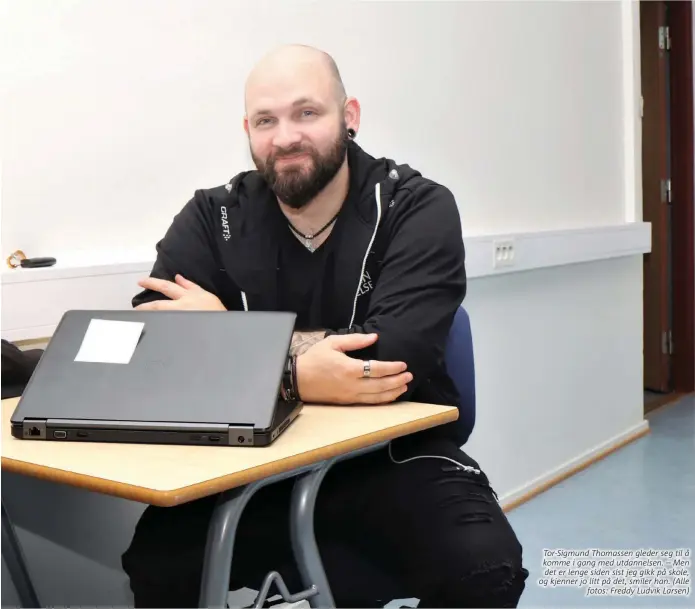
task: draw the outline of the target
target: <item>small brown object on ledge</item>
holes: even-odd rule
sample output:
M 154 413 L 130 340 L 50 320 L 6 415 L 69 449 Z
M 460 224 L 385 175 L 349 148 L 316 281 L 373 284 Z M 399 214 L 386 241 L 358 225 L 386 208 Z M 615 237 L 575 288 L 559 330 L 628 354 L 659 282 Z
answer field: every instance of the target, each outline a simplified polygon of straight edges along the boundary
M 26 256 L 22 250 L 17 250 L 11 254 L 7 259 L 7 264 L 9 268 L 16 268 L 21 266 L 21 261 L 26 259 Z

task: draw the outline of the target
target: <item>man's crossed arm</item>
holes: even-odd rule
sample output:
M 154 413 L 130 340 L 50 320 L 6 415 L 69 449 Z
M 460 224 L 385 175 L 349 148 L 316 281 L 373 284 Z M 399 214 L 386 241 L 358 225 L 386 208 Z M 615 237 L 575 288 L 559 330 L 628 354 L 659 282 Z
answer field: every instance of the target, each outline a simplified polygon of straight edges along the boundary
M 379 337 L 375 334 L 358 334 L 326 336 L 326 331 L 294 332 L 289 353 L 297 358 L 298 389 L 301 400 L 311 403 L 336 404 L 380 404 L 392 402 L 408 390 L 407 384 L 413 379 L 404 362 L 370 361 L 370 376 L 364 377 L 364 362 L 348 356 L 346 352 L 362 350 L 376 343 Z M 144 278 L 138 283 L 141 287 L 160 293 L 168 299 L 147 302 L 137 306 L 136 310 L 194 310 L 227 311 L 218 297 L 178 274 L 174 282 L 151 277 Z
M 211 293 L 204 290 L 196 284 L 180 275 L 176 275 L 175 282 L 149 277 L 138 282 L 141 287 L 160 293 L 168 298 L 168 300 L 157 300 L 138 305 L 135 309 L 142 310 L 214 310 L 225 311 L 226 309 L 218 297 Z M 304 353 L 311 347 L 325 338 L 326 330 L 307 332 L 295 332 L 292 338 L 290 354 L 298 356 Z

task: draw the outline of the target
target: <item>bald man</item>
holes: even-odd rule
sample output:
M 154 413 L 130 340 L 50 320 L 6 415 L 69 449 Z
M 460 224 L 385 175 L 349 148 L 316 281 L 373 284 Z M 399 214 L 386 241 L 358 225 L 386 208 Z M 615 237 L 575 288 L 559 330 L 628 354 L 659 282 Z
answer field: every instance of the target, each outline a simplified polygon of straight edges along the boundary
M 287 362 L 296 369 L 297 383 L 287 382 L 280 398 L 327 404 L 386 404 L 402 399 L 458 406 L 458 395 L 443 362 L 446 338 L 467 290 L 461 224 L 452 192 L 406 165 L 368 155 L 354 141 L 361 120 L 358 100 L 347 97 L 336 65 L 326 53 L 305 46 L 288 46 L 263 58 L 247 79 L 245 127 L 256 169 L 238 174 L 223 186 L 197 191 L 158 244 L 156 264 L 132 304 L 142 310 L 293 311 L 298 320 Z M 315 511 L 316 536 L 333 594 L 339 607 L 378 607 L 395 598 L 419 598 L 421 607 L 516 607 L 529 572 L 522 567 L 522 550 L 480 465 L 459 448 L 467 439 L 456 422 L 393 442 L 389 448 L 334 465 L 322 484 Z M 147 508 L 123 559 L 137 607 L 197 607 L 207 529 L 216 496 L 174 508 Z M 250 501 L 240 521 L 229 587 L 258 588 L 266 572 L 278 569 L 293 592 L 302 589 L 292 555 L 287 519 L 292 479 L 261 489 Z M 353 564 L 363 564 L 361 580 L 354 581 Z

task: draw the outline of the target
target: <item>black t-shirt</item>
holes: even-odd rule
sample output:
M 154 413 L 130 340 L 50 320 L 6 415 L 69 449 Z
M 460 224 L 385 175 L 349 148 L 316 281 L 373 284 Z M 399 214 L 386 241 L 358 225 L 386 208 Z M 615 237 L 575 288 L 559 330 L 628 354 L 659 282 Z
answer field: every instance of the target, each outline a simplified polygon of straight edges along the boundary
M 279 274 L 278 295 L 281 310 L 295 312 L 297 316 L 295 329 L 301 331 L 312 331 L 341 326 L 346 320 L 336 319 L 332 300 L 334 285 L 334 255 L 342 240 L 349 237 L 342 233 L 342 211 L 338 216 L 331 228 L 329 236 L 315 252 L 310 252 L 294 234 L 279 206 L 275 203 L 277 218 L 280 223 Z M 351 173 L 349 191 L 341 209 L 354 204 L 358 189 L 355 183 L 356 176 Z
M 279 302 L 282 310 L 295 312 L 297 314 L 296 329 L 305 331 L 321 329 L 323 325 L 322 302 L 323 289 L 331 255 L 331 234 L 316 251 L 310 252 L 294 235 L 288 225 L 285 231 L 281 231 L 279 282 Z
M 340 327 L 348 320 L 336 318 L 334 286 L 335 257 L 341 246 L 341 242 L 348 238 L 343 229 L 343 214 L 341 210 L 330 229 L 329 235 L 317 250 L 313 252 L 309 251 L 293 232 L 279 206 L 277 206 L 278 232 L 279 257 L 278 264 L 278 302 L 280 310 L 294 312 L 297 316 L 295 327 L 296 331 L 314 331 Z M 352 187 L 342 209 L 352 204 Z

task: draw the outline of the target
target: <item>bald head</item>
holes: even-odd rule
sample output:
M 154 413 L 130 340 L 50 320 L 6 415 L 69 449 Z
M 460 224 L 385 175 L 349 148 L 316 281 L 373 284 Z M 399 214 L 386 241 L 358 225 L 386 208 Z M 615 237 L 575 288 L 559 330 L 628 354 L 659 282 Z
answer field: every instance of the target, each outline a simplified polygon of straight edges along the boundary
M 358 130 L 360 113 L 359 103 L 353 98 L 347 98 L 336 63 L 327 53 L 311 47 L 300 45 L 290 45 L 279 48 L 266 56 L 254 67 L 247 80 L 245 93 L 246 113 L 244 124 L 254 162 L 280 201 L 292 207 L 298 208 L 308 204 L 333 180 L 342 167 L 346 166 L 349 141 Z
M 332 90 L 336 103 L 341 104 L 346 100 L 346 91 L 337 64 L 331 55 L 319 49 L 307 45 L 294 44 L 282 46 L 274 50 L 261 59 L 252 70 L 247 79 L 245 90 L 245 98 L 247 110 L 250 102 L 260 90 L 279 85 L 294 80 L 295 86 L 305 81 L 315 84 L 317 80 L 321 81 Z

